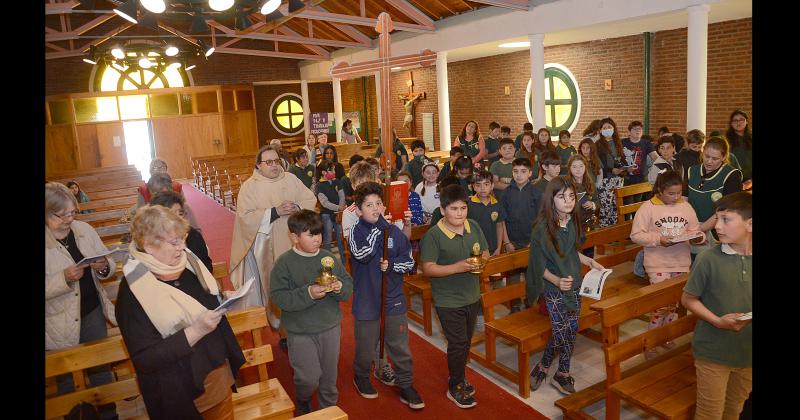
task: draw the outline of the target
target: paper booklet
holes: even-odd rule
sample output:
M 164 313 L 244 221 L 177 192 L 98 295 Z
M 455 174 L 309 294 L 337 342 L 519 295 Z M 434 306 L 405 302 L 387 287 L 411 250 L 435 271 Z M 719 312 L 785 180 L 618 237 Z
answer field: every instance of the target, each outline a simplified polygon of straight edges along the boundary
M 238 301 L 245 296 L 251 287 L 255 280 L 255 277 L 250 277 L 244 284 L 236 293 L 225 300 L 216 308 L 213 310 L 218 312 L 224 309 L 230 309 L 232 305 Z
M 740 321 L 751 320 L 752 318 L 752 312 L 747 312 L 749 313 L 746 313 L 737 318 L 736 319 Z
M 117 252 L 123 251 L 122 247 L 116 247 L 112 249 L 96 255 L 95 256 L 85 257 L 76 264 L 78 265 L 87 264 L 87 265 L 92 263 L 97 262 L 103 259 L 107 256 Z
M 592 269 L 587 272 L 582 281 L 579 294 L 582 296 L 588 297 L 596 300 L 600 300 L 605 281 L 613 271 L 612 269 L 596 270 L 598 269 Z
M 576 195 L 576 203 L 580 202 L 580 201 L 586 194 L 586 192 L 578 192 Z
M 670 239 L 671 242 L 675 243 L 687 241 L 700 237 L 704 236 L 703 232 L 699 231 L 696 231 L 692 232 L 688 232 L 678 236 L 672 237 Z

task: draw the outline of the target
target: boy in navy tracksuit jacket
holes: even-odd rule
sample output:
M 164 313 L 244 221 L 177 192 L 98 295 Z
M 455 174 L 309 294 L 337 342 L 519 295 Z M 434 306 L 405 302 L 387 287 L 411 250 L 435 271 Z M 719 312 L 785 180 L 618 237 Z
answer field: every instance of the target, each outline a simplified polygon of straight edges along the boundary
M 400 400 L 414 409 L 420 409 L 425 406 L 412 384 L 412 362 L 408 341 L 407 312 L 406 299 L 403 293 L 403 274 L 411 272 L 414 266 L 410 242 L 400 229 L 383 219 L 382 186 L 374 182 L 367 182 L 356 187 L 354 197 L 359 221 L 353 228 L 349 238 L 354 284 L 352 309 L 355 320 L 354 331 L 356 347 L 354 361 L 354 383 L 360 395 L 366 398 L 377 398 L 377 392 L 370 382 L 369 376 L 371 363 L 374 359 L 379 339 L 382 272 L 387 272 L 385 332 L 384 343 L 385 350 L 394 363 L 395 373 L 395 385 L 400 388 Z M 388 230 L 388 261 L 383 259 L 384 232 Z

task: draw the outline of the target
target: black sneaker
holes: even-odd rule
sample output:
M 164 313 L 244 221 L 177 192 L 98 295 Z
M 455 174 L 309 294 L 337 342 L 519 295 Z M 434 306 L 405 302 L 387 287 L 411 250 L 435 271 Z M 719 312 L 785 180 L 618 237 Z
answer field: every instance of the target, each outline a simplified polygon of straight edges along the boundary
M 287 338 L 284 337 L 279 339 L 279 347 L 284 351 L 288 351 L 288 345 Z
M 378 393 L 371 383 L 368 377 L 366 378 L 360 378 L 356 377 L 353 382 L 359 394 L 363 397 L 369 399 L 373 399 L 378 397 Z
M 297 400 L 296 408 L 297 414 L 297 416 L 299 416 L 310 413 L 312 411 L 311 406 L 311 402 L 309 401 L 305 401 Z
M 561 392 L 566 395 L 571 394 L 576 392 L 574 386 L 574 379 L 570 376 L 563 376 L 556 373 L 551 380 L 551 384 L 557 389 Z
M 421 398 L 415 389 L 411 386 L 401 389 L 400 398 L 401 402 L 408 405 L 411 408 L 415 410 L 419 410 L 425 407 L 425 405 Z
M 447 398 L 454 402 L 459 408 L 469 408 L 474 407 L 477 403 L 474 398 L 468 395 L 463 386 L 463 384 L 457 384 L 456 386 L 447 391 Z
M 379 369 L 375 368 L 374 375 L 379 381 L 388 386 L 395 386 L 395 373 L 393 369 L 390 364 L 387 363 Z
M 463 383 L 462 381 L 464 389 L 468 396 L 473 397 L 475 393 L 475 390 L 473 385 L 467 381 L 465 376 Z
M 533 369 L 530 374 L 531 378 L 530 379 L 530 389 L 534 391 L 538 389 L 543 381 L 547 378 L 547 373 L 542 369 L 541 364 L 537 364 Z

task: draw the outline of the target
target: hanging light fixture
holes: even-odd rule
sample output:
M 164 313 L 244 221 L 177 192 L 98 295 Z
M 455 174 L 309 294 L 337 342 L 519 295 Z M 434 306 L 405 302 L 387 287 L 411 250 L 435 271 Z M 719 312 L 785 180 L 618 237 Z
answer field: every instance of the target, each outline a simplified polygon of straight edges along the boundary
M 158 22 L 155 14 L 153 13 L 145 12 L 139 20 L 139 25 L 154 30 L 158 30 Z
M 248 16 L 248 12 L 246 12 L 240 8 L 237 12 L 235 18 L 235 22 L 234 27 L 238 30 L 242 30 L 246 29 L 251 26 L 252 26 L 252 22 Z
M 204 55 L 205 57 L 209 57 L 215 50 L 216 49 L 212 46 L 207 45 L 203 40 L 198 40 L 198 45 L 201 51 Z
M 179 50 L 177 47 L 170 45 L 166 47 L 165 52 L 166 55 L 172 57 L 176 56 L 179 52 Z
M 202 15 L 199 14 L 193 18 L 193 22 L 190 29 L 190 33 L 204 33 L 209 31 L 210 29 L 205 19 Z
M 192 65 L 185 67 L 185 70 L 188 71 L 193 69 L 197 66 L 193 64 L 194 65 Z
M 165 0 L 140 0 L 141 5 L 150 12 L 159 14 L 164 12 L 166 8 Z
M 210 8 L 216 11 L 224 11 L 230 8 L 234 4 L 234 0 L 209 0 L 208 3 Z
M 288 10 L 290 14 L 301 9 L 306 6 L 305 5 L 301 0 L 289 0 Z
M 125 55 L 124 51 L 121 47 L 117 46 L 115 46 L 111 51 L 112 56 L 113 56 L 118 59 L 124 59 Z
M 267 0 L 262 3 L 262 4 L 260 8 L 260 12 L 264 15 L 268 15 L 273 12 L 277 10 L 281 3 L 281 0 Z
M 152 67 L 153 65 L 153 63 L 146 57 L 142 57 L 138 62 L 139 66 L 144 69 L 148 69 Z
M 116 62 L 115 62 L 111 64 L 111 67 L 115 69 L 121 73 L 125 71 L 125 69 L 123 66 Z
M 113 10 L 116 14 L 133 23 L 137 23 L 137 0 L 129 0 L 117 8 Z

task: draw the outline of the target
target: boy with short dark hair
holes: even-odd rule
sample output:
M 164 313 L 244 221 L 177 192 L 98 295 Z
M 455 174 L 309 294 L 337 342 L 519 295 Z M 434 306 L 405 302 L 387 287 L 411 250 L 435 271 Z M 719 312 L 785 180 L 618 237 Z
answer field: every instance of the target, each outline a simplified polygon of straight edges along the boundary
M 516 136 L 515 143 L 515 149 L 518 150 L 521 148 L 521 142 L 523 134 L 528 133 L 532 135 L 533 137 L 533 125 L 529 122 L 527 122 L 523 124 L 523 132 Z
M 528 158 L 516 158 L 512 163 L 512 176 L 514 181 L 505 191 L 501 200 L 501 205 L 506 213 L 504 246 L 508 252 L 527 247 L 530 243 L 530 234 L 532 230 L 532 222 L 536 218 L 538 206 L 533 186 L 530 181 L 531 163 Z
M 293 154 L 293 156 L 295 163 L 289 167 L 289 172 L 293 174 L 308 188 L 313 190 L 313 185 L 315 182 L 315 175 L 316 169 L 315 165 L 310 163 L 308 153 L 305 149 L 299 148 Z
M 437 178 L 437 181 L 441 182 L 442 179 L 449 175 L 453 166 L 458 159 L 464 155 L 463 149 L 459 146 L 454 146 L 449 150 L 450 157 L 449 161 L 445 163 Z
M 344 192 L 341 188 L 339 182 L 335 178 L 335 167 L 333 162 L 326 160 L 322 160 L 317 167 L 317 177 L 318 181 L 315 187 L 315 193 L 320 205 L 320 214 L 324 225 L 323 234 L 323 248 L 329 251 L 332 247 L 332 240 L 336 241 L 340 256 L 340 260 L 343 264 L 345 260 L 343 243 L 341 237 L 341 225 L 337 220 L 335 213 L 346 209 Z
M 493 184 L 495 196 L 499 200 L 502 198 L 503 193 L 513 181 L 512 174 L 512 163 L 514 159 L 515 150 L 512 139 L 504 138 L 500 141 L 499 151 L 500 149 L 500 159 L 492 164 L 488 170 L 493 174 Z
M 509 126 L 502 126 L 500 130 L 501 132 L 501 139 L 506 138 L 511 138 L 511 130 Z
M 652 185 L 654 185 L 659 174 L 666 172 L 668 169 L 676 172 L 683 178 L 684 171 L 679 162 L 674 159 L 675 153 L 674 144 L 674 140 L 670 135 L 658 138 L 657 149 L 659 156 L 653 163 L 647 177 L 647 181 Z
M 715 227 L 721 244 L 700 253 L 694 262 L 681 299 L 682 305 L 698 317 L 692 340 L 692 349 L 696 370 L 697 388 L 695 419 L 738 419 L 752 388 L 752 324 L 744 315 L 752 312 L 752 193 L 738 192 L 720 198 L 716 203 L 717 221 Z
M 487 136 L 484 140 L 487 153 L 483 160 L 488 160 L 489 167 L 493 163 L 499 159 L 500 126 L 497 122 L 493 121 L 489 125 L 489 132 Z
M 354 188 L 348 174 L 339 180 L 341 188 L 344 192 L 346 205 L 349 206 L 353 203 L 353 197 Z M 349 162 L 348 168 L 352 168 L 355 164 L 364 160 L 365 158 L 359 154 L 355 154 L 350 157 Z
M 633 121 L 628 125 L 629 137 L 622 139 L 623 150 L 625 157 L 623 166 L 628 167 L 625 179 L 625 185 L 640 183 L 644 182 L 650 168 L 648 167 L 647 158 L 650 157 L 650 162 L 653 162 L 659 157 L 652 143 L 642 140 L 643 130 L 643 124 L 639 121 Z
M 454 168 L 456 177 L 458 179 L 459 183 L 464 190 L 466 195 L 469 196 L 474 193 L 471 189 L 471 185 L 474 168 L 471 158 L 467 156 L 463 156 L 455 162 Z
M 360 220 L 353 228 L 349 241 L 351 252 L 354 286 L 352 309 L 355 320 L 354 333 L 356 346 L 353 365 L 355 374 L 354 383 L 360 395 L 366 398 L 376 398 L 378 394 L 372 385 L 369 376 L 379 338 L 382 272 L 387 276 L 385 324 L 385 350 L 395 364 L 395 385 L 400 388 L 400 400 L 413 409 L 424 408 L 424 403 L 412 385 L 412 363 L 408 340 L 406 297 L 403 293 L 403 274 L 411 272 L 414 267 L 410 242 L 400 229 L 387 221 L 382 215 L 385 209 L 382 199 L 384 190 L 379 183 L 367 182 L 358 186 L 354 193 L 354 200 Z M 388 234 L 388 260 L 383 260 L 384 235 Z
M 286 328 L 289 360 L 294 372 L 294 381 L 298 416 L 312 411 L 310 401 L 314 392 L 318 389 L 319 409 L 337 404 L 338 392 L 336 386 L 341 330 L 340 326 L 341 314 L 339 303 L 348 300 L 353 290 L 353 283 L 351 277 L 329 251 L 321 249 L 323 224 L 320 215 L 310 210 L 302 210 L 288 217 L 288 226 L 293 247 L 276 260 L 270 275 L 270 298 L 281 310 L 281 326 Z M 323 267 L 329 267 L 338 279 L 329 288 L 316 284 L 316 279 Z
M 567 163 L 572 155 L 577 154 L 577 151 L 574 146 L 571 145 L 570 140 L 570 135 L 569 131 L 565 130 L 561 130 L 559 133 L 559 141 L 558 146 L 556 150 L 561 160 L 561 166 L 560 175 L 567 175 L 568 168 L 566 167 Z
M 479 276 L 473 272 L 481 268 L 466 260 L 474 253 L 480 253 L 483 258 L 488 258 L 489 253 L 487 243 L 480 226 L 474 221 L 467 219 L 467 197 L 462 188 L 455 185 L 450 185 L 441 190 L 440 197 L 443 218 L 428 230 L 421 240 L 422 271 L 431 279 L 433 301 L 447 342 L 447 356 L 449 375 L 447 397 L 461 408 L 470 408 L 477 404 L 473 397 L 475 390 L 465 379 L 465 370 L 480 303 Z
M 426 148 L 425 143 L 421 140 L 414 140 L 411 144 L 412 153 L 413 157 L 402 171 L 407 171 L 411 176 L 412 185 L 410 190 L 413 191 L 417 184 L 419 184 L 422 180 L 422 167 L 426 164 L 432 162 L 430 159 L 425 156 L 425 152 Z
M 543 176 L 533 184 L 533 193 L 537 204 L 535 211 L 537 216 L 541 208 L 542 196 L 544 190 L 549 182 L 556 177 L 558 177 L 561 170 L 561 161 L 558 153 L 550 150 L 546 150 L 541 155 L 540 162 L 540 172 Z
M 501 253 L 504 234 L 503 230 L 505 217 L 505 212 L 499 202 L 493 194 L 493 175 L 487 171 L 480 171 L 473 175 L 472 183 L 472 187 L 475 193 L 470 199 L 468 203 L 469 218 L 477 222 L 484 234 L 487 242 L 489 251 L 493 256 Z
M 688 168 L 701 163 L 700 156 L 701 151 L 705 138 L 705 134 L 700 129 L 693 129 L 688 132 L 686 138 L 687 145 L 675 155 L 675 160 L 680 163 L 683 169 L 683 179 L 688 179 Z

